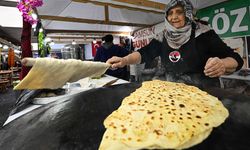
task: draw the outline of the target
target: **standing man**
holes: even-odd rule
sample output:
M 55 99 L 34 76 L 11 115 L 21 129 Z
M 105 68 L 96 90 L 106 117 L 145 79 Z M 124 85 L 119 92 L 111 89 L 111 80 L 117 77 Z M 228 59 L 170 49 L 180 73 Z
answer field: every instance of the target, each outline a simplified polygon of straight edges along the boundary
M 113 41 L 113 36 L 110 34 L 109 34 L 104 37 L 104 42 L 101 47 L 97 48 L 97 50 L 96 54 L 94 58 L 94 61 L 98 61 L 105 62 L 109 59 L 114 56 L 120 57 L 124 57 L 128 55 L 129 54 L 128 50 L 125 49 L 119 46 L 114 44 Z M 116 77 L 121 79 L 128 80 L 128 77 L 127 66 L 124 66 L 124 67 L 113 70 L 109 69 L 106 72 L 106 74 Z

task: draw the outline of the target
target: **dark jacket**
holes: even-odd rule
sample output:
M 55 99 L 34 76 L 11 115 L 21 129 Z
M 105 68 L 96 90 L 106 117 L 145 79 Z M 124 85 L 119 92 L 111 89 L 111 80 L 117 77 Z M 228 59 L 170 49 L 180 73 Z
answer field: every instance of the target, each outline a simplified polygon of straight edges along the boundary
M 221 58 L 230 57 L 234 58 L 238 63 L 237 71 L 243 66 L 243 61 L 239 54 L 234 52 L 234 50 L 227 46 L 213 30 L 211 30 L 196 37 L 194 36 L 195 34 L 194 29 L 193 31 L 190 40 L 178 49 L 174 49 L 169 46 L 165 38 L 161 41 L 154 39 L 146 46 L 137 51 L 142 55 L 142 62 L 149 63 L 156 57 L 160 55 L 163 64 L 166 71 L 165 76 L 167 80 L 178 82 L 183 82 L 189 84 L 195 85 L 199 87 L 210 86 L 219 86 L 219 78 L 210 78 L 206 76 L 203 71 L 208 58 L 213 57 L 217 57 Z
M 94 61 L 98 61 L 105 62 L 110 58 L 114 56 L 123 57 L 129 54 L 129 52 L 125 49 L 117 45 L 111 44 L 107 44 L 106 46 L 104 42 L 104 46 L 97 48 L 97 50 L 96 54 L 94 58 Z M 127 68 L 125 65 L 125 67 L 114 70 L 107 69 L 106 74 L 119 78 L 127 80 L 128 78 Z

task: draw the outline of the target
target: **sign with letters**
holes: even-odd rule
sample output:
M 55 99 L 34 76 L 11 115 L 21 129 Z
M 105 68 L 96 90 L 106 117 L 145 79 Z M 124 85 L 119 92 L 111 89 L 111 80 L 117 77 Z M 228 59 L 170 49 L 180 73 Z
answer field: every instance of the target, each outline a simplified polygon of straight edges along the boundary
M 208 21 L 209 24 L 215 31 L 218 34 L 223 38 L 232 37 L 245 36 L 250 35 L 250 0 L 230 0 L 213 6 L 202 9 L 197 12 L 197 17 L 201 19 L 202 20 Z
M 136 50 L 145 46 L 149 44 L 149 43 L 152 39 L 157 37 L 164 29 L 165 25 L 164 27 L 164 22 L 160 23 L 151 27 L 142 29 L 137 31 L 133 34 L 134 39 L 133 40 L 133 46 L 135 49 Z

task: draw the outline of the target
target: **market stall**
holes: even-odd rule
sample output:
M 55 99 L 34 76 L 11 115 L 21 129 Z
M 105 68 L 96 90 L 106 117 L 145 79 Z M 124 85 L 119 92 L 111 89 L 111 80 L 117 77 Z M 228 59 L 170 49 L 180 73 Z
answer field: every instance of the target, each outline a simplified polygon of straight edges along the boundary
M 72 60 L 66 60 L 69 62 L 64 64 L 64 60 L 54 59 L 42 62 L 40 58 L 36 59 L 29 58 L 31 63 L 32 69 L 27 76 L 29 79 L 23 79 L 20 85 L 15 87 L 16 90 L 22 90 L 12 110 L 3 115 L 5 122 L 0 122 L 0 125 L 5 124 L 1 127 L 0 134 L 0 149 L 9 149 L 28 150 L 39 149 L 43 150 L 66 149 L 75 149 L 94 150 L 98 149 L 105 131 L 104 120 L 121 105 L 123 99 L 142 86 L 140 83 L 129 83 L 125 81 L 102 74 L 108 69 L 110 69 L 110 64 L 101 64 L 105 66 L 99 68 L 95 65 L 91 66 L 92 63 Z M 153 3 L 155 7 L 149 9 L 146 3 L 141 2 L 142 6 L 132 9 L 131 5 L 138 5 L 138 3 L 116 2 L 107 1 L 106 4 L 101 1 L 81 1 L 75 0 L 63 2 L 44 0 L 44 7 L 39 8 L 38 12 L 45 28 L 51 36 L 60 41 L 60 37 L 56 38 L 55 32 L 73 32 L 77 33 L 83 29 L 89 34 L 95 30 L 98 34 L 109 33 L 120 34 L 124 32 L 127 35 L 136 30 L 138 31 L 134 33 L 135 39 L 134 47 L 139 48 L 145 46 L 153 37 L 157 37 L 158 31 L 163 30 L 162 23 L 156 25 L 149 28 L 143 28 L 159 22 L 164 14 L 164 10 L 155 6 L 163 6 L 161 2 Z M 231 89 L 212 88 L 202 88 L 202 90 L 218 98 L 229 112 L 229 117 L 219 126 L 213 129 L 212 133 L 205 140 L 189 149 L 194 150 L 245 150 L 250 148 L 250 113 L 249 109 L 250 105 L 250 96 L 238 92 Z M 31 50 L 29 40 L 31 35 L 28 32 L 23 36 L 22 47 Z M 222 1 L 211 1 L 202 5 L 198 5 L 199 1 L 195 1 L 195 8 L 202 8 Z M 64 53 L 63 58 L 75 58 L 76 52 L 65 49 L 66 53 Z M 247 52 L 250 50 L 244 47 L 245 66 L 247 69 L 248 63 Z M 140 16 L 138 20 L 130 20 L 132 15 L 121 15 L 124 14 L 131 14 L 135 12 L 134 16 Z M 102 14 L 100 18 L 90 20 L 89 16 L 94 17 L 96 14 Z M 148 17 L 153 19 L 144 24 L 139 23 L 147 20 Z M 118 26 L 127 26 L 132 27 L 124 29 L 118 28 Z M 28 51 L 22 56 L 30 56 L 30 51 Z M 99 71 L 98 77 L 90 76 Z M 26 23 L 29 31 L 32 25 Z M 243 79 L 248 81 L 249 73 Z M 186 94 L 195 94 L 195 92 L 186 92 Z M 54 10 L 50 8 L 58 5 Z M 144 10 L 140 13 L 136 9 Z M 23 77 L 29 72 L 27 69 Z M 243 40 L 247 43 L 248 37 Z M 222 76 L 223 79 L 231 76 Z M 29 63 L 23 63 L 23 67 Z M 97 26 L 90 25 L 92 22 Z M 123 17 L 125 20 L 118 20 Z M 83 13 L 83 17 L 78 15 Z M 34 65 L 40 61 L 39 65 Z M 99 22 L 104 24 L 97 25 Z M 121 3 L 127 3 L 122 6 Z

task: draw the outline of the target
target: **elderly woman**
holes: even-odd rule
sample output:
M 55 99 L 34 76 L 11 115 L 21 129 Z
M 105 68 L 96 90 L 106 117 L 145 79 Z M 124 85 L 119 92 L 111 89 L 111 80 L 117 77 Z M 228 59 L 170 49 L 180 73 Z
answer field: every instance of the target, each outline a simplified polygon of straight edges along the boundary
M 117 57 L 113 57 L 106 62 L 112 64 L 112 68 L 118 68 L 129 64 L 146 63 L 150 63 L 155 57 L 160 56 L 165 69 L 165 76 L 167 81 L 182 82 L 202 87 L 215 86 L 219 86 L 219 81 L 218 77 L 224 74 L 228 74 L 240 69 L 243 64 L 242 58 L 224 43 L 214 31 L 210 27 L 199 22 L 193 19 L 193 6 L 189 0 L 172 0 L 166 5 L 165 25 L 166 29 L 163 33 L 161 39 L 153 39 L 148 45 L 129 55 L 123 58 Z

